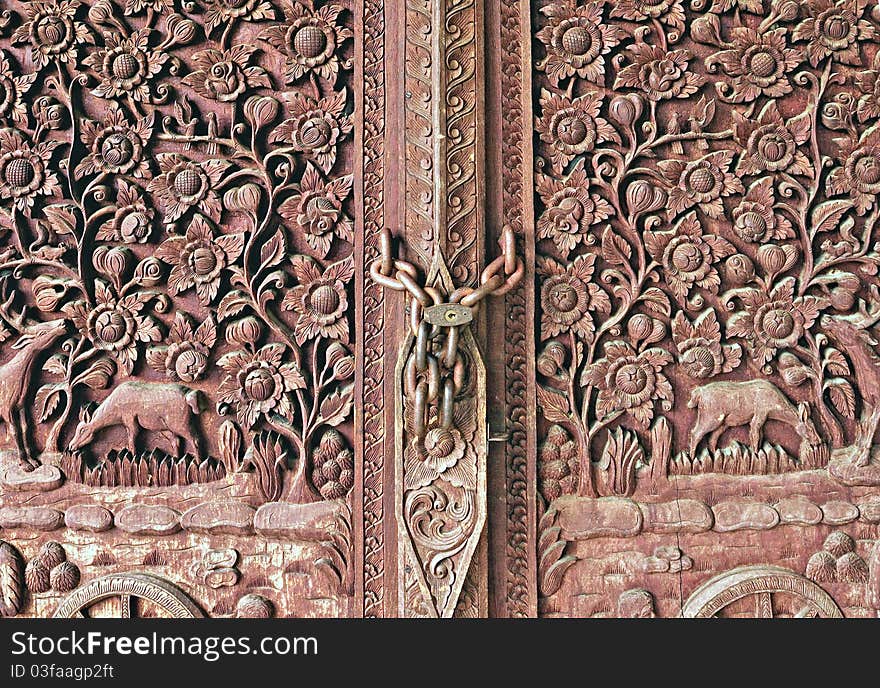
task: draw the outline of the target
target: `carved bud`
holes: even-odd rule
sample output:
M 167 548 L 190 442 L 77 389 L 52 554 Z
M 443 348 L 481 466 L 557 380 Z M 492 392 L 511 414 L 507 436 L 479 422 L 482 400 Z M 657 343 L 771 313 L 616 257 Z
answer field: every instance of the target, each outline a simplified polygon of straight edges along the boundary
M 119 279 L 128 271 L 132 255 L 128 248 L 100 246 L 94 251 L 93 260 L 95 266 L 99 271 L 112 278 Z
M 327 354 L 327 366 L 332 367 L 335 380 L 340 381 L 351 379 L 355 371 L 355 365 L 354 358 L 345 346 L 338 342 L 334 342 L 328 347 Z
M 59 542 L 51 541 L 46 543 L 42 546 L 38 555 L 39 560 L 43 566 L 50 570 L 54 568 L 66 560 L 66 554 L 63 547 Z
M 263 332 L 262 324 L 255 318 L 247 315 L 247 317 L 234 321 L 227 326 L 226 333 L 226 340 L 230 345 L 251 346 L 256 344 L 262 336 Z
M 89 9 L 88 16 L 90 22 L 96 24 L 103 24 L 108 23 L 113 13 L 112 4 L 107 0 L 100 0 Z
M 269 600 L 260 595 L 250 593 L 242 597 L 238 602 L 236 606 L 236 618 L 271 618 L 274 614 L 274 606 Z
M 844 288 L 837 287 L 830 291 L 830 303 L 835 310 L 842 311 L 847 311 L 851 309 L 855 302 L 855 294 L 851 291 Z
M 803 383 L 808 379 L 810 370 L 803 366 L 798 358 L 789 352 L 785 352 L 780 355 L 779 366 L 781 374 L 786 383 L 793 386 L 797 386 Z
M 66 280 L 57 279 L 44 275 L 40 275 L 34 281 L 32 286 L 35 302 L 39 310 L 46 312 L 52 312 L 56 311 L 61 301 L 67 293 L 68 289 L 68 284 Z
M 798 256 L 797 248 L 789 245 L 781 246 L 774 244 L 764 244 L 757 250 L 757 259 L 762 268 L 770 275 L 774 276 L 790 268 L 794 264 Z
M 40 96 L 34 102 L 32 107 L 34 116 L 39 125 L 46 129 L 52 130 L 56 130 L 64 128 L 67 122 L 67 110 L 59 101 L 54 98 L 47 96 Z
M 725 261 L 724 268 L 725 276 L 727 280 L 736 286 L 742 286 L 752 281 L 755 276 L 755 268 L 753 262 L 748 256 L 739 253 L 731 256 Z
M 634 94 L 615 96 L 610 102 L 609 107 L 609 114 L 614 120 L 623 126 L 627 127 L 631 127 L 635 121 L 639 118 L 643 110 L 643 106 L 641 98 Z
M 710 13 L 700 17 L 692 22 L 690 32 L 693 39 L 698 42 L 705 44 L 719 46 L 722 42 L 720 34 L 720 20 L 718 15 Z
M 566 359 L 567 351 L 564 345 L 557 340 L 550 340 L 539 355 L 536 363 L 538 372 L 545 376 L 550 377 L 556 375 Z
M 244 106 L 244 114 L 249 123 L 256 129 L 258 129 L 268 124 L 276 118 L 278 114 L 280 106 L 276 99 L 266 96 L 251 96 L 246 102 Z
M 643 342 L 647 344 L 662 340 L 665 335 L 665 327 L 660 321 L 643 314 L 635 314 L 629 321 L 627 325 L 627 330 L 630 337 L 635 344 Z
M 255 213 L 258 208 L 261 196 L 261 190 L 256 184 L 248 183 L 240 187 L 230 189 L 225 193 L 223 198 L 225 207 L 231 211 L 237 211 L 249 213 Z
M 28 562 L 25 571 L 25 581 L 27 589 L 32 593 L 37 594 L 48 591 L 51 587 L 49 569 L 45 567 L 38 557 Z
M 173 13 L 167 18 L 166 27 L 168 31 L 174 38 L 177 44 L 184 45 L 190 43 L 194 38 L 196 31 L 196 24 L 190 20 L 177 13 Z
M 832 102 L 827 102 L 822 106 L 821 115 L 822 122 L 825 127 L 832 130 L 843 131 L 848 131 L 852 125 L 852 118 L 853 112 L 856 107 L 856 102 L 852 95 L 848 93 L 840 93 L 835 96 Z
M 218 447 L 221 460 L 231 473 L 240 469 L 241 443 L 241 435 L 237 427 L 232 421 L 226 420 L 220 426 L 218 432 Z
M 80 580 L 80 572 L 77 566 L 66 560 L 53 568 L 50 573 L 50 582 L 53 589 L 60 592 L 68 592 L 74 589 L 78 584 Z
M 777 13 L 780 20 L 787 21 L 791 21 L 797 18 L 799 10 L 800 3 L 795 0 L 774 0 L 772 4 L 773 10 Z
M 154 286 L 161 281 L 163 272 L 163 266 L 161 262 L 154 257 L 150 256 L 140 262 L 135 269 L 134 280 L 139 284 L 146 287 Z
M 644 180 L 636 180 L 626 189 L 626 198 L 628 207 L 633 215 L 637 215 L 657 210 L 663 207 L 666 201 L 666 194 L 664 190 Z

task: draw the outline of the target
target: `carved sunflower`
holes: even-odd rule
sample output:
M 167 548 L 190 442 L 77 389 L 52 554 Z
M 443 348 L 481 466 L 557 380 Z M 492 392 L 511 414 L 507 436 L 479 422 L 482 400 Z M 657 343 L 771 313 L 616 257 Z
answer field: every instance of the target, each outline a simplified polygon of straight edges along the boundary
M 76 63 L 78 46 L 83 43 L 94 44 L 94 38 L 85 24 L 75 20 L 75 15 L 80 4 L 79 0 L 62 0 L 58 2 L 33 0 L 25 5 L 27 20 L 13 32 L 11 39 L 13 44 L 30 43 L 29 53 L 36 69 L 41 69 L 52 61 L 57 60 L 64 63 Z
M 742 349 L 738 344 L 721 344 L 721 329 L 714 309 L 709 308 L 697 317 L 693 324 L 681 310 L 677 313 L 671 324 L 672 340 L 679 354 L 678 362 L 689 376 L 698 379 L 712 378 L 722 373 L 729 373 L 741 363 Z
M 315 261 L 305 256 L 295 256 L 291 261 L 298 284 L 285 294 L 281 307 L 295 314 L 294 329 L 296 342 L 301 345 L 312 338 L 323 337 L 347 343 L 349 339 L 349 331 L 347 319 L 348 298 L 346 288 L 347 283 L 354 277 L 354 264 L 351 257 L 333 264 L 323 270 Z
M 602 22 L 602 3 L 593 1 L 579 7 L 573 0 L 566 0 L 543 7 L 540 11 L 550 19 L 550 23 L 539 30 L 535 37 L 545 45 L 546 55 L 536 66 L 546 72 L 550 80 L 557 85 L 561 79 L 575 75 L 601 85 L 605 72 L 605 55 L 621 41 L 618 27 Z
M 220 219 L 222 207 L 214 189 L 231 163 L 217 159 L 210 159 L 200 163 L 187 159 L 176 153 L 160 153 L 156 155 L 161 174 L 148 183 L 148 190 L 154 194 L 166 211 L 166 222 L 171 223 L 178 219 L 188 210 L 197 209 L 217 223 Z
M 210 353 L 216 342 L 216 326 L 210 314 L 198 327 L 194 327 L 191 318 L 182 312 L 178 312 L 170 329 L 166 345 L 147 349 L 147 362 L 153 369 L 165 374 L 172 380 L 191 382 L 202 378 L 206 371 Z
M 292 95 L 290 102 L 290 111 L 291 117 L 283 121 L 276 129 L 271 142 L 286 144 L 314 161 L 325 174 L 329 174 L 336 161 L 337 145 L 353 131 L 351 116 L 343 114 L 346 106 L 347 90 L 344 88 L 318 100 L 297 92 Z
M 119 241 L 131 244 L 136 243 L 146 243 L 149 239 L 152 229 L 152 222 L 154 215 L 154 211 L 146 205 L 139 189 L 120 179 L 117 195 L 116 209 L 112 218 L 104 222 L 99 228 L 96 235 L 96 240 L 107 241 Z
M 11 66 L 6 52 L 0 49 L 0 119 L 7 119 L 19 128 L 27 125 L 27 109 L 23 97 L 33 85 L 36 79 L 36 74 L 22 75 L 16 75 Z
M 744 189 L 742 182 L 728 170 L 734 154 L 730 149 L 711 153 L 701 158 L 686 163 L 679 160 L 665 160 L 658 163 L 661 173 L 672 185 L 669 191 L 667 215 L 670 219 L 679 213 L 696 205 L 712 219 L 723 219 L 724 206 L 721 199 L 736 192 L 743 193 Z
M 296 233 L 301 233 L 311 248 L 322 258 L 328 254 L 334 235 L 347 242 L 353 242 L 353 227 L 351 218 L 343 212 L 343 203 L 352 191 L 353 176 L 349 175 L 325 182 L 313 165 L 308 162 L 301 182 L 295 187 L 293 194 L 279 206 L 279 214 L 289 223 L 289 227 Z
M 149 82 L 160 70 L 168 58 L 168 53 L 150 50 L 148 45 L 150 29 L 142 29 L 132 33 L 128 38 L 112 33 L 105 33 L 105 47 L 92 52 L 83 60 L 83 64 L 92 67 L 99 75 L 100 83 L 92 92 L 94 96 L 110 99 L 129 96 L 138 102 L 146 102 L 150 99 Z
M 194 287 L 200 303 L 207 306 L 217 297 L 223 270 L 232 264 L 240 257 L 244 247 L 244 233 L 215 235 L 212 228 L 202 216 L 196 215 L 188 227 L 185 237 L 176 236 L 168 239 L 156 250 L 154 256 L 174 266 L 168 278 L 169 288 L 175 295 Z
M 843 165 L 834 168 L 829 174 L 827 180 L 827 189 L 834 194 L 849 193 L 858 214 L 863 215 L 873 207 L 880 190 L 880 125 L 876 124 L 863 132 L 857 142 L 849 138 L 839 139 L 840 145 L 839 159 Z
M 268 75 L 261 67 L 247 64 L 258 48 L 239 45 L 227 50 L 208 49 L 197 52 L 192 57 L 196 69 L 181 80 L 191 87 L 199 94 L 206 98 L 223 102 L 232 102 L 236 100 L 250 88 L 260 87 L 273 88 Z
M 329 3 L 314 11 L 294 0 L 284 0 L 282 5 L 286 20 L 285 24 L 270 27 L 261 31 L 260 38 L 286 53 L 285 68 L 285 76 L 289 84 L 312 72 L 332 83 L 336 81 L 341 66 L 336 51 L 343 41 L 353 36 L 351 29 L 338 24 L 337 20 L 344 8 L 334 3 Z
M 102 173 L 113 174 L 128 174 L 137 178 L 143 178 L 149 174 L 148 160 L 144 155 L 144 148 L 152 133 L 154 118 L 152 113 L 145 118 L 137 118 L 133 124 L 129 123 L 120 108 L 115 105 L 108 109 L 102 124 L 88 119 L 82 123 L 81 139 L 89 152 L 77 166 L 74 173 L 76 180 L 86 175 Z
M 537 272 L 544 278 L 541 288 L 541 341 L 565 332 L 570 331 L 587 341 L 592 341 L 596 327 L 591 314 L 594 310 L 603 313 L 610 313 L 610 300 L 606 292 L 591 281 L 595 268 L 596 255 L 592 254 L 577 256 L 571 264 L 565 266 L 550 258 L 541 258 L 538 262 Z
M 874 25 L 861 17 L 869 4 L 863 0 L 807 0 L 806 4 L 810 16 L 802 21 L 794 30 L 792 35 L 793 41 L 808 41 L 805 51 L 810 64 L 815 67 L 828 56 L 841 63 L 858 66 L 861 60 L 859 52 L 859 41 L 873 41 L 878 36 Z
M 814 172 L 810 159 L 797 147 L 808 140 L 811 128 L 809 113 L 803 113 L 788 120 L 784 120 L 775 101 L 770 101 L 762 109 L 757 120 L 750 119 L 733 110 L 734 139 L 744 149 L 734 171 L 739 175 L 755 175 L 767 172 L 787 172 L 794 175 L 813 176 Z
M 5 128 L 0 130 L 0 198 L 11 201 L 18 210 L 27 211 L 34 205 L 34 199 L 38 196 L 50 196 L 61 191 L 58 177 L 49 167 L 53 150 L 61 144 L 56 140 L 48 140 L 32 146 L 18 130 Z
M 633 62 L 619 71 L 613 89 L 628 87 L 643 91 L 648 99 L 654 101 L 676 98 L 686 98 L 695 93 L 705 82 L 705 78 L 688 71 L 688 63 L 694 57 L 690 51 L 684 49 L 667 51 L 660 47 L 643 43 L 636 43 L 626 50 Z

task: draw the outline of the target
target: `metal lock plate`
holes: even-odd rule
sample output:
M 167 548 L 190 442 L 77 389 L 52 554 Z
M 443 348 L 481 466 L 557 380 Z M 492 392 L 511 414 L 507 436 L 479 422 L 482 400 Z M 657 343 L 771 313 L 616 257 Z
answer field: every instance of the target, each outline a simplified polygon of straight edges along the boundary
M 443 327 L 456 327 L 470 323 L 473 319 L 473 315 L 470 308 L 459 304 L 443 303 L 428 307 L 424 311 L 424 320 L 432 325 Z

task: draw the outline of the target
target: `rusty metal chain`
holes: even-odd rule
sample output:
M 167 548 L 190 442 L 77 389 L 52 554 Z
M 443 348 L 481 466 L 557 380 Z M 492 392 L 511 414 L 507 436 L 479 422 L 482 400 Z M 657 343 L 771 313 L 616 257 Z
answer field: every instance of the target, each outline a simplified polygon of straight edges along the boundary
M 447 296 L 440 289 L 419 284 L 418 271 L 413 264 L 393 257 L 391 232 L 385 228 L 380 237 L 380 256 L 370 265 L 370 277 L 385 288 L 409 293 L 410 328 L 415 339 L 415 349 L 405 365 L 405 391 L 413 397 L 415 434 L 421 442 L 428 431 L 428 407 L 439 399 L 438 416 L 440 427 L 449 429 L 453 422 L 453 400 L 465 381 L 465 364 L 458 349 L 461 328 L 471 323 L 482 300 L 489 296 L 502 296 L 517 286 L 524 274 L 524 263 L 516 254 L 515 232 L 506 225 L 500 238 L 501 254 L 483 270 L 477 288 L 460 287 Z M 444 332 L 446 337 L 437 356 L 432 353 L 432 342 Z

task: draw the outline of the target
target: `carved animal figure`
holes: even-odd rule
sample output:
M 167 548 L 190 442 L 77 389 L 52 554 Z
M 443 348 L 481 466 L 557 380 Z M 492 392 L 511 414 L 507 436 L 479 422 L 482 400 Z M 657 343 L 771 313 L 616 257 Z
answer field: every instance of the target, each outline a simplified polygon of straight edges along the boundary
M 858 466 L 867 466 L 870 460 L 871 449 L 880 419 L 880 358 L 875 351 L 879 344 L 866 329 L 874 322 L 860 313 L 849 317 L 824 315 L 820 321 L 821 326 L 840 346 L 848 355 L 853 364 L 853 368 L 862 402 L 861 418 L 857 427 L 856 450 L 852 461 Z
M 808 404 L 802 403 L 795 407 L 775 385 L 765 380 L 754 380 L 741 382 L 715 382 L 698 387 L 692 391 L 687 406 L 697 409 L 697 418 L 691 430 L 689 448 L 691 456 L 695 456 L 697 447 L 702 438 L 709 432 L 709 449 L 714 452 L 717 447 L 717 441 L 726 429 L 748 424 L 750 431 L 750 445 L 752 450 L 757 452 L 762 439 L 763 427 L 767 420 L 775 420 L 791 425 L 802 439 L 801 447 L 817 445 L 822 441 L 810 417 Z
M 11 320 L 4 315 L 4 319 L 22 334 L 11 347 L 18 352 L 0 368 L 0 419 L 6 424 L 8 437 L 14 440 L 22 465 L 28 468 L 35 468 L 40 464 L 36 459 L 28 457 L 30 450 L 26 436 L 27 421 L 23 402 L 32 379 L 33 366 L 39 354 L 53 344 L 66 330 L 66 321 L 62 319 L 23 325 L 25 319 Z
M 119 425 L 125 426 L 128 436 L 128 446 L 134 453 L 139 430 L 158 431 L 173 441 L 173 456 L 181 457 L 187 439 L 192 446 L 198 460 L 204 459 L 197 418 L 202 409 L 200 392 L 177 384 L 151 383 L 129 381 L 118 385 L 92 413 L 84 409 L 79 423 L 69 444 L 69 450 L 74 451 L 81 449 L 93 440 L 96 434 L 103 429 Z

